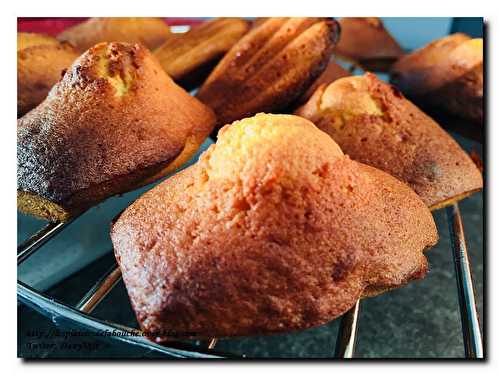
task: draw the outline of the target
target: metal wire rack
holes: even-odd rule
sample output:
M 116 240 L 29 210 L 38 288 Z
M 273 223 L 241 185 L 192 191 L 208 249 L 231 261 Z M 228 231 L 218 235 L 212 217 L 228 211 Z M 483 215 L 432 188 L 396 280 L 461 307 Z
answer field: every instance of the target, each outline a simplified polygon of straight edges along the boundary
M 159 345 L 145 338 L 139 330 L 114 323 L 98 319 L 92 316 L 92 312 L 121 279 L 121 272 L 116 262 L 109 270 L 96 281 L 94 285 L 75 306 L 68 305 L 34 289 L 21 281 L 17 280 L 17 293 L 19 301 L 31 307 L 50 318 L 56 323 L 66 320 L 83 329 L 93 332 L 113 331 L 118 340 L 177 358 L 242 358 L 231 354 L 217 352 L 217 338 L 212 338 L 202 347 L 173 341 L 165 345 Z M 465 354 L 465 358 L 483 358 L 483 346 L 475 300 L 473 280 L 471 276 L 470 264 L 459 206 L 456 203 L 446 209 L 449 225 L 451 248 L 454 262 Z M 360 309 L 360 300 L 342 316 L 334 352 L 334 358 L 355 358 L 355 352 Z M 17 260 L 18 266 L 39 250 L 55 236 L 72 223 L 71 221 L 62 223 L 49 223 L 19 246 Z

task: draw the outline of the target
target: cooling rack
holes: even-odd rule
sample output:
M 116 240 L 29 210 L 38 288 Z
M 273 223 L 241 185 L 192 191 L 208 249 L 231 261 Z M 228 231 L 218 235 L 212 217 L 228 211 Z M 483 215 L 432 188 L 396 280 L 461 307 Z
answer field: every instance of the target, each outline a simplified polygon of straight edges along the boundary
M 49 296 L 18 280 L 17 285 L 17 294 L 19 301 L 47 316 L 55 323 L 67 321 L 84 330 L 96 333 L 113 332 L 113 337 L 120 341 L 141 347 L 176 358 L 243 358 L 230 353 L 217 352 L 217 338 L 210 338 L 203 347 L 174 341 L 164 345 L 157 344 L 147 339 L 139 330 L 116 323 L 102 320 L 92 316 L 92 312 L 121 279 L 120 269 L 116 263 L 99 278 L 92 287 L 76 305 L 72 306 Z M 458 202 L 446 209 L 450 234 L 450 245 L 454 263 L 463 338 L 465 358 L 483 358 L 483 346 L 475 300 L 473 282 L 461 215 Z M 360 300 L 342 316 L 335 347 L 333 358 L 354 358 L 355 354 L 360 308 Z M 18 246 L 17 261 L 18 267 L 31 256 L 40 250 L 77 218 L 63 223 L 49 223 Z

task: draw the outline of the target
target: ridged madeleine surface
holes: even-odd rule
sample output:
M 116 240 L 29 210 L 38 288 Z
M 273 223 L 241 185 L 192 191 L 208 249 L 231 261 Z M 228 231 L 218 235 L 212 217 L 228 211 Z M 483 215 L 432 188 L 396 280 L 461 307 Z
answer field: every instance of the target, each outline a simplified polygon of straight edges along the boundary
M 217 18 L 205 22 L 199 25 L 193 26 L 187 33 L 171 33 L 160 47 L 153 52 L 166 72 L 177 82 L 186 87 L 195 87 L 204 80 L 214 66 L 235 43 L 249 30 L 250 23 L 240 18 Z
M 425 205 L 411 189 L 386 173 L 354 161 L 344 154 L 331 138 L 307 120 L 296 116 L 259 114 L 224 127 L 220 132 L 217 143 L 209 148 L 195 165 L 172 177 L 145 194 L 124 211 L 112 226 L 111 235 L 115 252 L 135 313 L 143 331 L 153 340 L 162 341 L 176 336 L 217 337 L 269 334 L 313 327 L 334 319 L 349 309 L 363 295 L 403 285 L 426 274 L 427 262 L 422 250 L 437 242 L 436 228 L 431 214 Z
M 215 120 L 212 111 L 178 86 L 165 74 L 155 58 L 143 46 L 120 43 L 103 43 L 95 46 L 78 58 L 64 76 L 39 106 L 18 120 L 17 137 L 17 161 L 18 209 L 23 212 L 53 221 L 64 221 L 110 196 L 128 191 L 153 181 L 178 167 L 189 159 L 212 130 Z
M 454 139 L 429 117 L 401 95 L 399 91 L 378 79 L 375 75 L 368 73 L 363 76 L 342 78 L 327 86 L 320 87 L 307 103 L 295 113 L 312 121 L 321 129 L 330 135 L 351 158 L 383 170 L 409 184 L 419 195 L 426 204 L 433 209 L 442 207 L 461 199 L 482 188 L 482 175 L 467 154 L 463 151 Z
M 274 112 L 285 108 L 301 96 L 324 70 L 330 58 L 338 33 L 338 26 L 334 20 L 318 18 L 268 18 L 256 24 L 223 58 L 200 89 L 196 97 L 216 111 L 218 127 L 228 123 L 261 112 Z

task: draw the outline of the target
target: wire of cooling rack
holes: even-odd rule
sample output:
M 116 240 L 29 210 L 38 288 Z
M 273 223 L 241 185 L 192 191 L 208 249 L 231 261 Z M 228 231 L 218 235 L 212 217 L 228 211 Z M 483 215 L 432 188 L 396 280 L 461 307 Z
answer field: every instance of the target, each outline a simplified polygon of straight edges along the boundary
M 347 312 L 342 316 L 337 338 L 337 344 L 336 342 L 334 357 L 337 358 L 353 358 L 354 356 L 357 337 L 358 324 L 360 307 L 360 300 L 358 300 L 354 306 Z
M 22 245 L 18 246 L 17 263 L 19 265 L 23 262 L 54 236 L 64 229 L 68 225 L 75 219 L 72 219 L 71 221 L 55 223 L 50 223 L 41 229 L 26 240 Z
M 447 213 L 454 260 L 460 310 L 465 353 L 467 358 L 483 358 L 483 347 L 479 322 L 474 294 L 474 286 L 470 268 L 470 264 L 467 249 L 464 230 L 459 207 L 456 203 L 446 209 Z
M 121 272 L 116 262 L 96 283 L 85 295 L 79 302 L 75 307 L 80 311 L 90 314 L 98 304 L 99 304 L 121 279 Z
M 180 343 L 172 343 L 167 346 L 161 345 L 147 339 L 141 331 L 114 323 L 101 320 L 91 316 L 35 290 L 22 282 L 18 280 L 17 291 L 18 299 L 23 303 L 51 318 L 56 325 L 66 321 L 98 336 L 106 337 L 111 336 L 122 342 L 138 346 L 153 351 L 177 358 L 223 358 L 222 354 L 212 353 L 190 345 L 184 345 Z
M 138 330 L 94 318 L 90 314 L 120 280 L 122 275 L 116 262 L 91 288 L 74 308 L 51 298 L 37 291 L 18 280 L 18 299 L 27 305 L 52 318 L 53 321 L 63 318 L 91 331 L 108 330 L 114 330 L 123 334 L 117 338 L 125 342 L 175 357 L 184 358 L 236 358 L 231 354 L 215 352 L 217 338 L 213 338 L 208 341 L 207 349 L 203 350 L 198 347 L 176 342 L 170 342 L 166 345 L 159 345 L 145 338 Z M 483 358 L 483 347 L 474 294 L 474 288 L 462 221 L 458 204 L 456 203 L 446 209 L 448 218 L 453 256 L 455 263 L 456 276 L 465 352 L 465 358 Z M 353 358 L 355 354 L 360 308 L 359 299 L 354 306 L 342 316 L 333 357 L 338 358 Z M 27 259 L 58 233 L 64 229 L 69 223 L 54 224 L 50 223 L 18 247 L 18 266 Z

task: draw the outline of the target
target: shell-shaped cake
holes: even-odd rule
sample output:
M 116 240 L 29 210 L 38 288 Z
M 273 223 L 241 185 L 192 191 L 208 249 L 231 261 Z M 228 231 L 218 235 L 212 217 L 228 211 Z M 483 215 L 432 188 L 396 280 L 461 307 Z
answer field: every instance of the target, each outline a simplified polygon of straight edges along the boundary
M 111 234 L 116 257 L 140 326 L 150 339 L 159 341 L 168 340 L 170 335 L 202 338 L 267 334 L 312 327 L 328 322 L 350 309 L 359 298 L 403 285 L 426 274 L 427 262 L 422 250 L 437 242 L 436 227 L 428 208 L 408 186 L 384 172 L 351 160 L 330 137 L 307 120 L 296 116 L 259 114 L 222 128 L 216 143 L 205 152 L 197 163 L 150 190 L 124 211 L 112 225 Z
M 245 117 L 251 116 L 259 112 L 274 112 L 284 109 L 300 97 L 323 71 L 330 59 L 338 34 L 338 25 L 333 19 L 313 18 L 267 18 L 254 24 L 253 28 L 224 56 L 197 93 L 197 97 L 215 111 L 219 127 Z
M 59 40 L 70 42 L 78 51 L 83 52 L 97 44 L 103 42 L 117 42 L 138 43 L 142 44 L 150 49 L 156 48 L 162 44 L 170 33 L 170 29 L 162 18 L 146 17 L 94 17 L 76 25 L 68 28 L 58 35 Z
M 339 23 L 341 28 L 341 36 L 339 41 L 335 48 L 335 55 L 340 58 L 359 65 L 367 70 L 378 71 L 387 71 L 394 62 L 405 53 L 398 43 L 386 29 L 383 23 L 379 18 L 373 17 L 345 17 L 340 19 Z
M 420 49 L 402 57 L 391 69 L 391 82 L 397 86 L 402 92 L 413 100 L 426 107 L 435 109 L 439 109 L 482 125 L 483 119 L 483 38 L 473 39 L 464 34 L 456 33 L 437 40 Z
M 205 22 L 199 25 L 193 26 L 187 33 L 172 33 L 167 37 L 165 42 L 157 49 L 154 52 L 163 68 L 173 79 L 184 87 L 190 88 L 195 87 L 201 83 L 224 55 L 248 30 L 250 26 L 249 22 L 240 18 L 217 18 Z
M 110 196 L 128 191 L 153 181 L 178 167 L 190 158 L 213 129 L 215 119 L 212 111 L 173 82 L 148 50 L 144 46 L 122 43 L 100 43 L 79 57 L 40 105 L 18 120 L 17 137 L 17 163 L 18 209 L 23 212 L 52 221 L 64 221 Z
M 30 33 L 17 33 L 17 89 L 18 93 L 17 102 L 17 110 L 18 116 L 21 116 L 36 106 L 43 101 L 54 84 L 61 79 L 63 71 L 71 65 L 78 55 L 69 44 L 60 42 L 56 39 L 42 34 Z
M 441 128 L 438 124 L 409 101 L 396 89 L 369 72 L 362 76 L 342 78 L 327 86 L 321 86 L 304 106 L 298 109 L 295 113 L 312 121 L 321 129 L 330 135 L 351 158 L 389 173 L 410 185 L 431 209 L 437 209 L 453 203 L 481 189 L 483 184 L 481 174 L 473 162 L 452 137 Z

